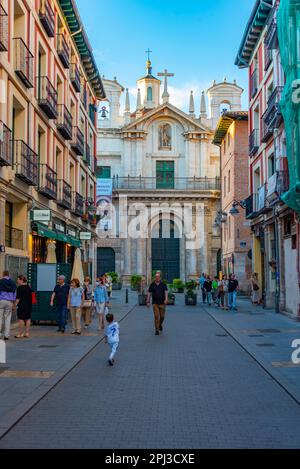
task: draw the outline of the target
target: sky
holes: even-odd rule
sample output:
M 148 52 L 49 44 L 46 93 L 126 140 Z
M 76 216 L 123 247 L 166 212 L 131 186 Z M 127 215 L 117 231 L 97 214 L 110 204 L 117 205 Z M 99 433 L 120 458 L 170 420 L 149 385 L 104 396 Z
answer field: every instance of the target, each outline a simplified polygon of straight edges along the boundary
M 170 102 L 184 110 L 188 109 L 190 91 L 194 90 L 196 113 L 199 113 L 201 91 L 211 86 L 213 80 L 222 81 L 225 76 L 231 82 L 235 79 L 245 90 L 242 101 L 243 109 L 247 109 L 247 70 L 239 70 L 234 63 L 244 31 L 254 4 L 256 0 L 107 0 L 77 0 L 77 5 L 92 47 L 101 74 L 110 79 L 117 77 L 118 82 L 131 91 L 131 110 L 136 106 L 136 80 L 144 75 L 147 57 L 145 52 L 149 47 L 152 52 L 151 57 L 154 75 L 167 68 L 169 72 L 175 73 L 175 77 L 169 79 Z

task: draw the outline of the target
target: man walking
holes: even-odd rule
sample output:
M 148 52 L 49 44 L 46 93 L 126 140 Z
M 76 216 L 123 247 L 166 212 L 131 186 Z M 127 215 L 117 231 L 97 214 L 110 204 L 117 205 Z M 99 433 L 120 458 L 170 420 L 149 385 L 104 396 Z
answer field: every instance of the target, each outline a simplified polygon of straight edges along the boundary
M 58 283 L 55 287 L 51 299 L 50 306 L 53 307 L 54 305 L 54 300 L 56 300 L 56 306 L 58 318 L 58 327 L 59 325 L 58 332 L 65 333 L 67 322 L 67 313 L 68 309 L 67 307 L 70 288 L 65 282 L 65 276 L 59 276 Z
M 9 340 L 10 335 L 11 321 L 12 311 L 14 303 L 16 299 L 16 283 L 10 279 L 8 270 L 3 272 L 3 277 L 0 281 L 0 336 L 2 332 L 3 323 L 4 321 L 4 340 Z
M 239 283 L 234 274 L 230 274 L 229 276 L 228 285 L 228 295 L 229 309 L 237 311 L 236 301 L 237 297 L 237 292 L 239 285 Z
M 166 307 L 168 303 L 168 289 L 166 285 L 161 281 L 161 273 L 157 272 L 155 276 L 155 280 L 150 286 L 147 295 L 147 307 L 150 307 L 150 296 L 152 295 L 153 310 L 154 314 L 155 326 L 155 335 L 159 335 L 159 333 L 163 331 L 163 324 L 165 319 Z

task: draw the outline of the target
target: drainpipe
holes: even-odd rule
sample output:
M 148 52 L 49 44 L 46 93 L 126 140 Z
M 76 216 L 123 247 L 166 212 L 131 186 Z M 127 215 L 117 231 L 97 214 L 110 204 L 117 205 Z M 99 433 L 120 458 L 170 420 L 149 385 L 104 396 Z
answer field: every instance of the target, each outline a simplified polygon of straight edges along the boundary
M 273 215 L 275 224 L 274 227 L 275 244 L 276 270 L 276 282 L 275 305 L 276 313 L 280 313 L 280 271 L 279 260 L 280 262 L 279 253 L 279 243 L 278 222 L 278 214 L 275 206 L 273 209 Z

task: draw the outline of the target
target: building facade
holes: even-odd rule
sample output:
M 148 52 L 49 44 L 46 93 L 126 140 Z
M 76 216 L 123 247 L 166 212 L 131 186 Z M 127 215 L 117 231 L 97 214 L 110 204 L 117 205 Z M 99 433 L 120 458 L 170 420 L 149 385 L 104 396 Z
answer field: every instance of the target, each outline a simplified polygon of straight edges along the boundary
M 253 270 L 257 272 L 264 292 L 267 306 L 276 307 L 277 311 L 285 311 L 294 315 L 299 315 L 300 296 L 299 291 L 299 214 L 287 196 L 291 191 L 295 177 L 296 165 L 292 162 L 293 158 L 299 159 L 299 152 L 288 160 L 287 144 L 293 137 L 290 132 L 292 121 L 284 118 L 282 105 L 284 88 L 286 83 L 280 44 L 278 40 L 278 30 L 287 31 L 287 36 L 283 42 L 285 47 L 293 48 L 288 36 L 291 28 L 296 36 L 297 26 L 290 21 L 297 7 L 288 1 L 267 0 L 256 2 L 244 35 L 236 61 L 239 68 L 248 67 L 249 71 L 250 96 L 249 133 L 250 181 L 250 196 L 246 202 L 246 218 L 250 220 L 253 234 Z M 290 13 L 290 20 L 279 13 L 285 6 Z M 296 127 L 299 134 L 299 124 L 294 120 Z M 288 96 L 292 104 L 291 95 Z
M 100 76 L 85 32 L 74 1 L 44 0 L 1 0 L 0 5 L 0 217 L 0 244 L 2 248 L 0 255 L 0 269 L 8 268 L 13 276 L 26 273 L 28 262 L 43 263 L 47 261 L 47 255 L 55 249 L 56 262 L 73 264 L 74 249 L 81 247 L 86 272 L 92 273 L 91 267 L 95 252 L 95 218 L 91 210 L 95 204 L 95 173 L 97 101 L 105 97 Z M 92 237 L 87 242 L 80 239 Z
M 248 164 L 248 112 L 244 111 L 225 111 L 220 118 L 215 133 L 213 143 L 220 147 L 221 163 L 221 180 L 222 184 L 221 201 L 221 211 L 219 216 L 216 221 L 222 228 L 222 256 L 223 272 L 227 275 L 231 273 L 236 274 L 239 281 L 240 290 L 245 293 L 249 293 L 252 268 L 252 240 L 251 233 L 248 222 L 245 222 L 244 201 L 248 196 L 249 177 Z
M 163 88 L 160 80 L 152 74 L 152 64 L 147 61 L 147 75 L 137 81 L 137 100 L 134 112 L 130 111 L 129 93 L 126 89 L 125 113 L 120 115 L 120 98 L 125 89 L 115 80 L 103 80 L 108 102 L 103 104 L 98 123 L 98 178 L 111 178 L 113 187 L 113 205 L 117 220 L 113 232 L 99 233 L 98 254 L 99 274 L 106 270 L 116 270 L 126 282 L 134 274 L 143 275 L 149 282 L 153 270 L 161 270 L 170 283 L 175 278 L 197 278 L 202 271 L 215 275 L 221 268 L 220 243 L 220 229 L 214 226 L 214 221 L 220 208 L 220 172 L 219 149 L 212 143 L 215 126 L 220 116 L 220 110 L 225 106 L 232 106 L 234 110 L 240 110 L 242 89 L 234 83 L 215 83 L 208 91 L 210 113 L 208 117 L 205 92 L 201 96 L 200 113 L 196 117 L 194 96 L 192 91 L 189 100 L 189 113 L 184 112 L 173 105 L 168 90 L 168 78 L 173 75 L 165 71 L 158 75 L 164 77 Z M 130 232 L 133 226 L 137 226 L 135 233 Z

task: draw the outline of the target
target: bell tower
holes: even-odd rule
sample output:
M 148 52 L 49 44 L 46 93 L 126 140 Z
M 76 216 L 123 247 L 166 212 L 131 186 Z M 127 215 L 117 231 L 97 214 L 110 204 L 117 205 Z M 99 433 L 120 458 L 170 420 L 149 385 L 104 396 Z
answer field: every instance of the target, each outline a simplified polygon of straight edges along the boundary
M 215 80 L 212 85 L 208 90 L 207 93 L 209 101 L 209 107 L 211 124 L 212 128 L 216 128 L 219 119 L 224 109 L 234 111 L 241 111 L 241 96 L 244 90 L 240 86 L 239 87 L 234 79 L 234 83 L 227 82 L 227 78 L 224 78 L 223 82 L 217 84 Z
M 152 64 L 150 58 L 150 53 L 153 52 L 149 50 L 145 52 L 148 54 L 148 59 L 146 63 L 146 75 L 137 81 L 137 86 L 140 91 L 142 107 L 149 109 L 157 108 L 160 104 L 160 91 L 161 81 L 157 78 L 152 75 Z

